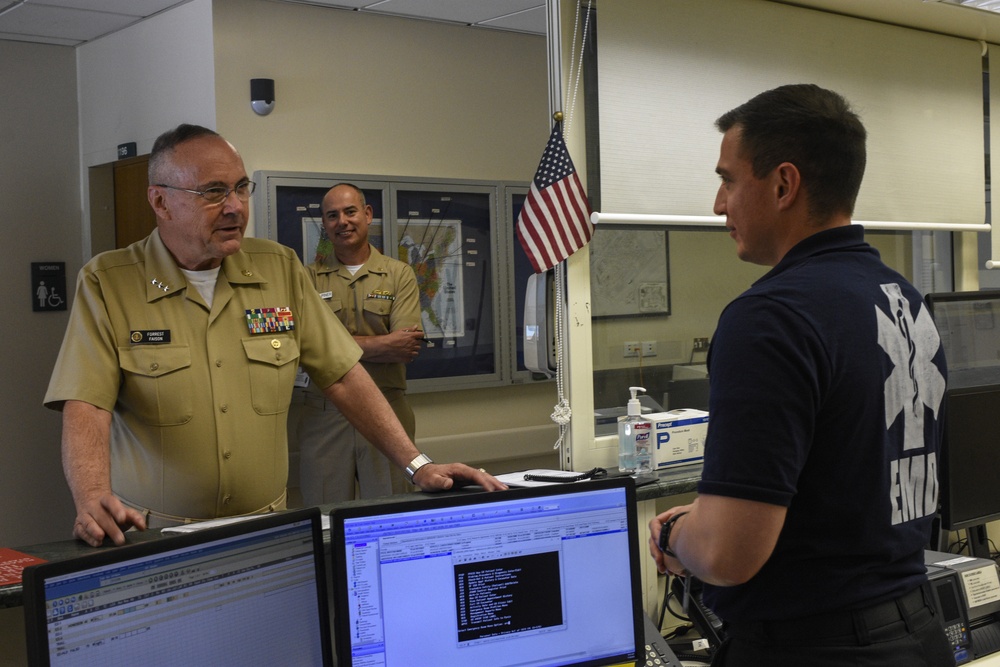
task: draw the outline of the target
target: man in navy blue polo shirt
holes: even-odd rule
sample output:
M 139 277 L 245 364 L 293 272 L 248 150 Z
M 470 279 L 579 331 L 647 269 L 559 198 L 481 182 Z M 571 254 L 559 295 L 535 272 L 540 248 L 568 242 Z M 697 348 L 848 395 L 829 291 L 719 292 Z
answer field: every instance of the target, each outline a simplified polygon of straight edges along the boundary
M 923 558 L 937 504 L 937 469 L 946 369 L 938 334 L 919 292 L 898 273 L 885 266 L 851 218 L 864 171 L 866 130 L 842 96 L 813 85 L 789 85 L 765 92 L 717 119 L 723 136 L 717 170 L 722 180 L 713 209 L 724 217 L 740 259 L 774 268 L 723 310 L 710 349 L 710 419 L 703 474 L 694 503 L 667 511 L 651 522 L 651 551 L 661 571 L 693 575 L 705 583 L 704 600 L 726 623 L 727 638 L 712 664 L 729 666 L 834 665 L 953 665 L 953 652 L 931 607 Z

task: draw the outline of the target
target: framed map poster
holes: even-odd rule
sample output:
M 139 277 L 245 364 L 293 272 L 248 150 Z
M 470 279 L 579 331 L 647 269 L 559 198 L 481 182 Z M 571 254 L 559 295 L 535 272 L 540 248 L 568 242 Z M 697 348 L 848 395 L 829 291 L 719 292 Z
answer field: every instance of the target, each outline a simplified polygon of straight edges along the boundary
M 322 238 L 321 201 L 332 184 L 349 181 L 362 189 L 374 212 L 368 240 L 384 254 L 410 264 L 417 279 L 424 342 L 417 358 L 406 365 L 408 388 L 411 392 L 491 386 L 507 383 L 519 369 L 511 369 L 513 354 L 508 351 L 516 334 L 507 303 L 512 300 L 512 279 L 508 249 L 513 243 L 513 225 L 497 225 L 498 216 L 508 219 L 507 199 L 500 197 L 501 188 L 511 184 L 527 192 L 527 186 L 490 181 L 440 181 L 427 179 L 340 174 L 257 171 L 254 177 L 259 184 L 254 201 L 255 211 L 266 215 L 266 220 L 257 220 L 258 233 L 266 223 L 268 237 L 294 249 L 306 265 L 332 251 L 332 243 Z
M 591 305 L 593 318 L 670 315 L 669 254 L 667 231 L 663 230 L 610 229 L 598 227 L 590 243 L 591 283 Z

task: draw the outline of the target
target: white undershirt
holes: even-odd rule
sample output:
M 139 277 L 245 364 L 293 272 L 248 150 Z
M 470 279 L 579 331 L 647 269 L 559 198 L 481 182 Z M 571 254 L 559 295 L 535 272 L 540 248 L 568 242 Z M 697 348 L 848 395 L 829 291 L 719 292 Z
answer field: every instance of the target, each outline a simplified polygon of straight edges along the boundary
M 364 264 L 360 265 L 345 265 L 345 268 L 349 271 L 352 276 L 356 274 L 356 273 L 363 265 Z
M 197 271 L 193 270 L 181 269 L 187 278 L 189 284 L 193 286 L 203 298 L 207 305 L 211 310 L 213 303 L 214 291 L 218 276 L 221 267 L 215 267 L 214 269 L 202 270 Z

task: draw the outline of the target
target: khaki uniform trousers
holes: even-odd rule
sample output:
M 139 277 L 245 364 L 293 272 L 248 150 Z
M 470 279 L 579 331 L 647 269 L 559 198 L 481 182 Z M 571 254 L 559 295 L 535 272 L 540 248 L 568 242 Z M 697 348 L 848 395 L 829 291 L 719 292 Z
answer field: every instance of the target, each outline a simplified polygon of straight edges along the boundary
M 323 397 L 311 392 L 303 392 L 304 398 L 297 430 L 300 458 L 300 485 L 304 506 L 342 502 L 359 498 L 373 498 L 414 491 L 415 487 L 408 482 L 403 471 L 390 461 L 355 429 L 335 406 Z M 386 390 L 384 395 L 412 441 L 415 430 L 415 419 L 403 390 Z

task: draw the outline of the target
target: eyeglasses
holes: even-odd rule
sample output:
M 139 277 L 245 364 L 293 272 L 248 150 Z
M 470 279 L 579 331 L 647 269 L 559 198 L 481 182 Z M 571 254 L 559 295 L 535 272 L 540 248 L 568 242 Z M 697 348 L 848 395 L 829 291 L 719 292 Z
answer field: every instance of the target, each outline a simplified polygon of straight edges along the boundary
M 255 188 L 255 183 L 251 181 L 245 181 L 232 188 L 220 187 L 222 186 L 208 188 L 202 191 L 187 189 L 161 183 L 154 184 L 158 187 L 162 187 L 186 192 L 200 196 L 209 204 L 216 205 L 223 203 L 228 197 L 230 193 L 235 193 L 238 199 L 245 202 L 248 201 Z

